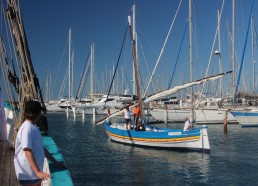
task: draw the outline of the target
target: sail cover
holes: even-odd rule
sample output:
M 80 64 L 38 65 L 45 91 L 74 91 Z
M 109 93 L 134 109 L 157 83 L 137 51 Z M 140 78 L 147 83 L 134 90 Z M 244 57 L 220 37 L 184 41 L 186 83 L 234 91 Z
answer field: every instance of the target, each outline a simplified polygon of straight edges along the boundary
M 167 97 L 175 93 L 180 90 L 196 85 L 198 85 L 204 83 L 208 81 L 215 80 L 222 77 L 227 74 L 232 72 L 233 71 L 230 71 L 216 75 L 205 78 L 195 81 L 181 85 L 173 87 L 173 88 L 160 92 L 150 96 L 144 100 L 144 103 L 148 103 L 148 102 Z

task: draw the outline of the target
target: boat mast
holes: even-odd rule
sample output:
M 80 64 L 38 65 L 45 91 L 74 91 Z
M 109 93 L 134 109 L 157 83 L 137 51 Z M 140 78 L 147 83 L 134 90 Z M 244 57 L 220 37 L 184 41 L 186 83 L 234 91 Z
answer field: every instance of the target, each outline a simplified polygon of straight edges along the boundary
M 252 52 L 253 66 L 253 92 L 254 94 L 256 90 L 255 83 L 256 83 L 255 76 L 255 65 L 256 67 L 255 62 L 256 64 L 254 53 L 254 35 L 255 37 L 254 32 L 254 20 L 252 15 L 251 27 L 252 29 L 251 28 L 252 32 Z
M 71 100 L 71 27 L 69 30 L 69 47 L 68 51 L 69 49 L 68 54 L 68 79 L 69 83 L 68 90 L 68 100 Z
M 74 85 L 74 50 L 72 50 L 71 63 L 71 99 L 73 99 L 73 95 Z
M 124 94 L 124 69 L 122 65 L 121 69 L 122 73 L 122 81 L 121 84 L 122 82 L 121 89 L 121 94 Z
M 135 36 L 136 32 L 134 32 L 134 30 L 131 24 L 131 18 L 132 17 L 128 16 L 128 20 L 130 29 L 132 43 L 132 47 L 133 63 L 134 77 L 135 81 L 133 85 L 136 86 L 137 93 L 138 103 L 140 106 L 140 116 L 142 116 L 142 99 L 140 87 L 139 75 L 138 68 L 137 50 L 136 40 L 137 36 Z M 133 5 L 133 10 L 135 9 L 135 5 Z M 134 95 L 136 95 L 134 91 L 133 94 Z M 135 89 L 132 90 L 135 91 Z M 135 19 L 134 17 L 133 20 Z M 134 21 L 134 23 L 133 26 L 135 23 Z
M 219 64 L 219 68 L 220 72 L 218 73 L 222 73 L 222 67 L 221 52 L 221 48 L 220 33 L 220 12 L 219 8 L 217 12 L 218 14 L 218 48 L 219 46 L 218 50 Z M 222 85 L 222 80 L 224 79 L 220 78 L 220 98 L 222 98 L 223 91 L 222 88 L 223 88 Z
M 112 89 L 113 94 L 115 94 L 115 80 L 113 80 L 113 84 Z M 115 69 L 114 64 L 112 70 L 113 70 L 112 73 L 112 77 L 113 77 L 115 73 Z M 115 79 L 115 78 L 114 77 L 114 79 Z
M 232 77 L 232 87 L 234 91 L 235 83 L 235 0 L 232 0 L 232 55 L 231 53 L 232 57 L 232 72 L 233 70 Z
M 93 104 L 94 94 L 94 56 L 95 44 L 94 42 L 91 46 L 91 59 L 90 57 L 91 61 L 91 80 L 90 87 L 91 97 L 91 101 Z
M 136 5 L 134 4 L 132 8 L 132 33 L 133 40 L 135 47 L 135 57 L 137 58 L 137 40 L 136 25 L 136 20 L 135 15 L 136 17 L 135 13 L 136 9 Z M 136 82 L 135 75 L 135 71 L 133 70 L 133 95 L 136 95 Z M 133 62 L 133 69 L 135 69 L 135 65 L 134 67 L 135 64 Z
M 189 0 L 189 41 L 190 39 L 189 43 L 190 57 L 190 80 L 192 83 L 193 79 L 193 72 L 192 55 L 192 0 Z M 194 122 L 193 111 L 193 102 L 194 96 L 193 87 L 191 87 L 191 111 L 190 122 Z

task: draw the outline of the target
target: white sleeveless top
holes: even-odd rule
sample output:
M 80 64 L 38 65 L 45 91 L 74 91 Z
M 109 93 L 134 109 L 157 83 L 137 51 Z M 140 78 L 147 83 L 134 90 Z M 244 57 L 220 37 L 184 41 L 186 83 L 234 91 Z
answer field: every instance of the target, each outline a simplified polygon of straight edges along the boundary
M 131 119 L 131 111 L 129 110 L 128 112 L 125 108 L 124 110 L 124 118 L 127 119 Z

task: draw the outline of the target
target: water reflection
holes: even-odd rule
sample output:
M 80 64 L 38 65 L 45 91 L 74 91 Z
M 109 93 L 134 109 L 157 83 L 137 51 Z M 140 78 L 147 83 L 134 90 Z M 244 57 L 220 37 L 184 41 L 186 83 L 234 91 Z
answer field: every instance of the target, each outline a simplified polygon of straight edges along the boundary
M 72 118 L 66 119 L 66 113 L 62 114 L 50 114 L 48 118 L 50 132 L 57 144 L 60 148 L 70 169 L 74 182 L 75 186 L 94 185 L 193 185 L 246 185 L 246 183 L 257 183 L 257 177 L 256 172 L 258 164 L 257 158 L 258 150 L 258 128 L 242 128 L 238 125 L 228 125 L 228 131 L 225 136 L 223 125 L 208 125 L 208 132 L 211 149 L 211 154 L 205 154 L 193 152 L 188 153 L 137 147 L 117 143 L 110 141 L 104 130 L 102 125 L 97 126 L 93 125 L 91 117 L 86 117 L 84 124 L 79 116 L 75 122 Z M 169 127 L 182 128 L 184 124 L 168 124 Z
M 177 177 L 184 177 L 186 183 L 192 183 L 198 178 L 200 183 L 205 183 L 209 180 L 210 166 L 210 154 L 205 154 L 193 152 L 178 152 L 167 150 L 150 149 L 150 148 L 135 147 L 118 143 L 108 140 L 107 147 L 116 154 L 122 154 L 127 155 L 129 154 L 132 159 L 132 163 L 131 168 L 135 174 L 134 173 L 135 181 L 139 184 L 148 179 L 153 180 L 151 181 L 155 182 L 157 176 L 159 179 L 164 181 L 166 176 L 170 176 L 169 181 L 173 180 L 173 176 L 176 180 Z M 149 178 L 148 174 L 146 175 L 142 173 L 150 171 L 156 177 Z M 147 164 L 149 168 L 146 167 Z M 142 170 L 147 169 L 148 170 Z

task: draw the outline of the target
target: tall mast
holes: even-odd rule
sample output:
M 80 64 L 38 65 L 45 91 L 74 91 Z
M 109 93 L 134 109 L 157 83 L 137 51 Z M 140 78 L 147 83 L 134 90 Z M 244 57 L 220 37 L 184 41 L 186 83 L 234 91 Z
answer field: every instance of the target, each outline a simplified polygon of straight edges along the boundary
M 71 99 L 73 99 L 73 95 L 74 85 L 74 50 L 72 50 L 71 63 Z
M 251 28 L 252 32 L 252 52 L 253 66 L 253 92 L 254 94 L 256 90 L 255 83 L 256 83 L 255 80 L 255 63 L 256 63 L 254 55 L 254 35 L 255 37 L 254 32 L 254 20 L 252 15 L 251 27 L 252 29 Z
M 69 54 L 68 59 L 68 77 L 69 81 L 68 92 L 68 98 L 70 101 L 71 97 L 71 27 L 69 30 L 69 49 L 68 56 Z
M 91 62 L 91 81 L 90 86 L 91 98 L 91 102 L 93 102 L 94 88 L 94 55 L 95 45 L 94 42 L 91 46 L 91 58 L 90 56 Z
M 232 86 L 234 90 L 235 84 L 235 0 L 232 0 L 232 55 L 231 53 L 232 57 L 232 72 L 233 70 L 232 77 Z
M 135 31 L 135 27 L 132 27 L 131 22 L 131 18 L 132 17 L 128 16 L 128 21 L 130 29 L 132 44 L 133 63 L 134 76 L 133 85 L 137 87 L 134 87 L 133 90 L 133 95 L 136 95 L 137 95 L 138 99 L 138 102 L 140 106 L 140 116 L 142 116 L 142 102 L 140 86 L 139 76 L 138 67 L 137 50 L 136 44 L 137 36 Z M 135 5 L 133 5 L 133 16 L 135 11 Z M 134 22 L 133 25 L 135 25 L 135 17 L 134 15 L 133 17 Z M 137 94 L 136 94 L 136 90 L 137 90 Z
M 133 31 L 132 30 L 133 37 L 132 35 L 133 39 L 133 42 L 135 42 L 135 56 L 137 59 L 137 41 L 136 26 L 136 19 L 135 17 L 136 5 L 133 5 L 132 9 L 133 13 L 132 20 L 132 29 Z M 134 95 L 138 94 L 136 92 L 136 81 L 135 76 L 135 72 L 133 69 L 133 82 L 132 81 L 133 85 L 133 95 Z M 135 65 L 133 62 L 133 68 L 134 70 L 135 69 L 134 65 Z
M 219 49 L 218 47 L 219 53 L 218 52 L 219 61 L 219 69 L 221 74 L 222 72 L 222 67 L 221 52 L 221 48 L 220 33 L 220 11 L 219 8 L 217 12 L 218 16 L 218 43 L 219 47 L 218 45 Z M 221 94 L 223 94 L 222 89 L 223 88 L 222 85 L 222 78 L 220 78 L 220 97 L 221 99 L 223 95 Z
M 112 89 L 113 94 L 115 94 L 115 80 L 113 80 L 113 84 Z M 115 68 L 113 64 L 112 72 L 112 76 L 114 76 L 115 72 Z M 111 80 L 112 82 L 112 79 Z
M 190 80 L 192 83 L 193 79 L 193 71 L 192 56 L 192 0 L 189 0 L 189 41 L 190 39 L 189 43 L 190 57 Z M 193 99 L 194 95 L 193 91 L 193 87 L 191 87 L 191 102 L 192 108 L 190 121 L 192 122 L 194 121 L 193 114 Z
M 121 94 L 124 94 L 124 69 L 122 65 L 121 69 L 122 73 L 121 72 L 122 76 L 122 79 L 121 84 L 122 82 L 121 89 Z
M 191 9 L 192 5 L 192 0 L 189 0 L 189 35 L 190 41 L 189 41 L 190 57 L 190 80 L 192 83 L 193 79 L 193 71 L 192 56 L 192 7 Z M 192 88 L 192 92 L 193 94 L 193 90 Z

